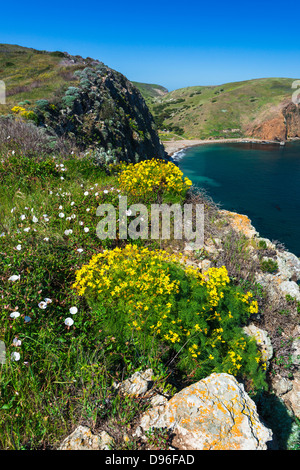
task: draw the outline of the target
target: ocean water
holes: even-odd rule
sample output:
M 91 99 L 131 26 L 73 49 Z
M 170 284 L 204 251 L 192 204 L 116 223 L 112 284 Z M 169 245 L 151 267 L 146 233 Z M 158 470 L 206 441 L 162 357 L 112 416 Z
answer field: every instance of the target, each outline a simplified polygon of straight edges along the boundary
M 189 177 L 195 186 L 204 188 L 209 196 L 224 209 L 247 215 L 251 219 L 252 223 L 261 236 L 274 241 L 280 241 L 291 252 L 300 257 L 300 141 L 281 146 L 276 144 L 239 143 L 217 144 L 211 144 L 193 147 L 177 153 L 174 157 L 185 176 Z

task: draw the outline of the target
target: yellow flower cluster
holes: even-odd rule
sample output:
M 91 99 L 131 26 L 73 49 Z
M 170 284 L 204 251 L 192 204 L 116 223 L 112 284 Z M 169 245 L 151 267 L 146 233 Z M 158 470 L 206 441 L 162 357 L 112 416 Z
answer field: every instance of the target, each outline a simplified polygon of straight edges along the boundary
M 132 195 L 142 197 L 148 194 L 161 190 L 170 192 L 181 193 L 184 189 L 188 189 L 193 183 L 187 178 L 183 178 L 183 173 L 176 165 L 171 162 L 167 162 L 163 160 L 155 159 L 142 161 L 136 164 L 123 165 L 122 170 L 119 176 L 119 181 L 120 189 Z
M 73 287 L 77 289 L 79 296 L 85 295 L 87 289 L 91 288 L 95 293 L 104 294 L 109 294 L 109 296 L 122 299 L 127 298 L 129 302 L 133 298 L 136 291 L 147 294 L 155 290 L 157 294 L 170 293 L 177 290 L 178 286 L 178 281 L 170 281 L 167 267 L 162 265 L 162 261 L 178 261 L 179 257 L 168 253 L 162 250 L 153 252 L 147 248 L 140 249 L 134 245 L 127 244 L 124 249 L 116 248 L 113 250 L 107 250 L 92 257 L 88 265 L 84 265 L 77 273 L 75 282 Z M 150 305 L 144 305 L 138 303 L 134 306 L 139 310 L 148 310 Z
M 107 311 L 103 321 L 121 322 L 120 325 L 142 345 L 146 341 L 161 341 L 169 347 L 177 348 L 200 366 L 208 362 L 213 371 L 224 366 L 224 370 L 237 376 L 245 363 L 247 352 L 247 340 L 242 336 L 235 337 L 233 341 L 227 339 L 232 319 L 241 313 L 236 308 L 255 313 L 259 307 L 250 292 L 244 294 L 227 288 L 230 281 L 226 267 L 211 268 L 203 274 L 193 266 L 186 266 L 183 262 L 184 258 L 181 254 L 175 255 L 162 250 L 151 250 L 145 247 L 127 244 L 124 248 L 115 248 L 93 256 L 88 264 L 83 266 L 76 274 L 76 280 L 73 286 L 80 296 L 84 295 L 96 302 Z M 192 295 L 183 302 L 180 293 L 188 287 Z M 232 301 L 232 311 L 221 300 L 225 297 L 227 302 Z M 261 362 L 259 356 L 255 355 L 254 361 Z M 182 286 L 180 279 L 184 279 Z
M 240 300 L 244 303 L 249 304 L 249 311 L 251 314 L 255 314 L 258 313 L 258 305 L 257 301 L 251 301 L 250 303 L 250 299 L 254 296 L 253 295 L 251 292 L 247 292 L 247 293 L 240 296 Z
M 27 110 L 24 108 L 20 106 L 14 106 L 11 110 L 14 114 L 18 114 L 17 115 L 29 120 L 30 119 L 34 120 L 36 118 L 36 114 L 33 111 Z
M 92 257 L 89 264 L 83 266 L 76 274 L 76 280 L 73 286 L 77 291 L 78 295 L 91 295 L 95 298 L 105 299 L 109 302 L 114 301 L 115 305 L 126 304 L 124 308 L 128 313 L 128 326 L 138 332 L 147 323 L 153 334 L 159 335 L 167 341 L 174 344 L 191 335 L 202 331 L 195 317 L 195 324 L 191 331 L 183 326 L 181 318 L 171 318 L 170 313 L 173 305 L 172 296 L 179 293 L 180 281 L 170 279 L 170 266 L 173 262 L 179 265 L 182 255 L 172 255 L 162 250 L 154 251 L 128 244 L 122 249 L 107 250 Z M 224 285 L 228 282 L 227 272 L 225 268 L 210 268 L 209 277 L 206 282 L 200 271 L 188 265 L 185 269 L 185 273 L 199 285 L 206 284 L 210 298 L 215 298 L 215 288 Z M 193 358 L 197 352 L 193 350 Z M 205 327 L 204 334 L 208 333 Z
M 219 301 L 224 295 L 220 287 L 225 287 L 230 281 L 226 267 L 223 266 L 218 269 L 214 268 L 210 268 L 206 273 L 207 277 L 208 277 L 207 282 L 207 288 L 209 295 L 209 302 L 211 309 L 212 309 L 218 305 Z
M 21 114 L 25 112 L 26 110 L 26 109 L 20 106 L 15 106 L 10 110 L 14 113 L 17 114 Z

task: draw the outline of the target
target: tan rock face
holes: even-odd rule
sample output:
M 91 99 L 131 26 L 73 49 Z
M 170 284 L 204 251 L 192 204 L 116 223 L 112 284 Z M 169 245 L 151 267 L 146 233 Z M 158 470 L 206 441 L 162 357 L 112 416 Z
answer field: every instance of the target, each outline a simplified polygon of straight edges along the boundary
M 223 214 L 228 217 L 228 220 L 232 228 L 236 231 L 243 234 L 244 235 L 248 238 L 252 238 L 256 236 L 259 236 L 259 234 L 253 226 L 252 227 L 251 221 L 248 216 L 241 214 L 225 210 L 219 210 L 220 214 Z
M 246 129 L 246 133 L 250 136 L 263 140 L 278 141 L 284 141 L 287 139 L 300 138 L 300 106 L 295 104 L 292 101 L 286 100 L 273 110 L 272 116 L 264 116 L 258 117 L 251 128 Z
M 257 138 L 264 140 L 277 141 L 285 141 L 287 136 L 287 130 L 284 117 L 282 113 L 280 113 L 273 118 L 261 123 L 252 130 L 250 135 Z
M 238 383 L 234 377 L 228 374 L 214 374 L 184 389 L 172 397 L 165 406 L 156 407 L 143 415 L 140 422 L 140 429 L 145 431 L 152 427 L 167 428 L 175 435 L 172 444 L 175 448 L 184 450 L 263 450 L 267 448 L 266 443 L 272 439 L 272 432 L 261 423 L 257 413 L 255 404 L 246 393 L 242 384 Z

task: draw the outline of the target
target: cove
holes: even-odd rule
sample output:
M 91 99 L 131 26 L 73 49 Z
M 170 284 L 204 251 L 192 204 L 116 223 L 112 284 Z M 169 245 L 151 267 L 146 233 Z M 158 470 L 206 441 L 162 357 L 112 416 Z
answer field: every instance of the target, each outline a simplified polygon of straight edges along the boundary
M 206 193 L 223 209 L 240 213 L 248 216 L 261 237 L 268 238 L 272 241 L 279 241 L 291 252 L 300 258 L 300 141 L 288 143 L 284 146 L 273 144 L 242 143 L 210 144 L 189 148 L 174 155 L 173 159 L 177 162 L 184 175 L 191 179 L 195 186 L 205 189 Z

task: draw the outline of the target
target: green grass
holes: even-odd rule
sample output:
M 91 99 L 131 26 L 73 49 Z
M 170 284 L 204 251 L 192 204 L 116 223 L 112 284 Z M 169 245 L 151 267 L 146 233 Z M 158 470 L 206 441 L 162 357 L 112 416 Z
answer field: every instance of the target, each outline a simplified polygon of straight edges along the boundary
M 128 241 L 100 241 L 94 231 L 98 222 L 96 210 L 100 203 L 111 203 L 117 207 L 119 194 L 117 174 L 95 165 L 93 160 L 72 155 L 65 158 L 44 156 L 28 158 L 21 153 L 8 151 L 9 157 L 3 151 L 0 166 L 0 319 L 0 339 L 6 344 L 6 363 L 0 366 L 0 449 L 54 449 L 79 424 L 87 425 L 95 431 L 108 428 L 116 439 L 116 449 L 139 449 L 139 443 L 132 438 L 129 443 L 122 440 L 122 435 L 129 433 L 141 412 L 150 406 L 146 398 L 137 399 L 121 396 L 112 385 L 123 380 L 136 371 L 152 367 L 155 375 L 154 382 L 161 392 L 176 393 L 174 382 L 180 389 L 182 377 L 197 364 L 185 358 L 181 364 L 164 342 L 149 354 L 141 351 L 141 345 L 133 334 L 127 342 L 105 324 L 101 324 L 102 309 L 116 313 L 120 307 L 107 300 L 96 307 L 85 297 L 78 296 L 73 287 L 77 270 L 89 262 L 93 255 L 118 246 L 122 249 Z M 198 295 L 188 303 L 189 288 L 187 282 L 182 282 L 181 297 L 177 299 L 181 314 L 185 311 L 188 321 L 198 309 Z M 149 443 L 163 447 L 168 436 L 149 436 Z M 136 246 L 157 248 L 157 242 L 135 240 Z M 74 319 L 74 324 L 69 325 L 64 322 L 68 318 Z M 150 311 L 154 295 L 150 297 L 148 307 Z M 10 280 L 13 275 L 21 275 L 16 281 Z M 10 317 L 13 312 L 21 313 L 16 318 Z M 147 300 L 144 294 L 143 305 L 147 307 Z
M 291 86 L 294 79 L 286 78 L 265 78 L 260 79 L 229 83 L 216 86 L 198 86 L 188 87 L 172 91 L 165 95 L 152 101 L 148 100 L 150 109 L 154 116 L 160 130 L 178 127 L 182 129 L 182 134 L 188 138 L 195 139 L 205 139 L 209 137 L 222 138 L 236 138 L 248 136 L 247 131 L 255 119 L 263 120 L 272 115 L 274 108 L 287 99 L 291 100 L 292 90 Z
M 76 295 L 72 286 L 75 280 L 75 272 L 95 254 L 107 248 L 113 248 L 118 241 L 100 241 L 96 235 L 96 209 L 101 202 L 118 204 L 118 191 L 117 176 L 97 166 L 88 158 L 70 156 L 64 159 L 57 157 L 29 158 L 17 152 L 13 157 L 9 151 L 10 157 L 0 163 L 0 262 L 1 277 L 0 298 L 0 339 L 6 344 L 6 363 L 0 366 L 0 449 L 52 449 L 80 422 L 94 428 L 103 422 L 115 429 L 125 431 L 143 409 L 149 406 L 146 399 L 137 400 L 122 396 L 113 388 L 112 383 L 127 377 L 134 371 L 151 365 L 147 360 L 141 361 L 135 350 L 126 354 L 116 346 L 113 336 L 99 332 L 91 341 L 89 334 L 89 326 L 93 313 L 85 301 Z M 167 371 L 161 364 L 156 372 L 158 380 L 164 382 Z M 69 317 L 80 321 L 82 327 L 67 326 L 64 320 Z M 8 279 L 16 273 L 20 274 L 20 280 L 15 282 Z M 20 361 L 13 361 L 12 353 L 20 353 Z M 21 314 L 15 320 L 9 315 L 16 311 Z M 73 316 L 69 309 L 75 306 L 79 311 Z M 50 299 L 44 308 L 42 303 L 45 298 Z M 22 341 L 20 346 L 14 345 L 14 340 Z M 115 444 L 122 448 L 122 441 Z
M 154 84 L 149 84 L 132 81 L 132 82 L 139 90 L 143 96 L 145 100 L 148 105 L 154 100 L 161 97 L 162 96 L 167 93 L 168 93 L 168 90 L 164 87 L 160 85 Z
M 85 67 L 83 60 L 78 58 L 76 63 L 72 64 L 70 60 L 62 54 L 56 54 L 52 52 L 44 51 L 40 51 L 30 48 L 6 44 L 0 44 L 0 79 L 4 81 L 6 88 L 6 105 L 1 105 L 1 113 L 6 114 L 10 112 L 11 107 L 25 100 L 27 100 L 31 106 L 37 99 L 45 99 L 54 100 L 58 90 L 62 90 L 70 86 L 76 85 L 78 79 L 74 76 L 74 72 Z

